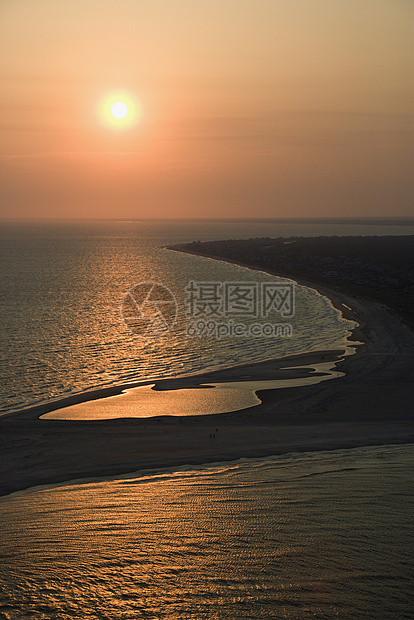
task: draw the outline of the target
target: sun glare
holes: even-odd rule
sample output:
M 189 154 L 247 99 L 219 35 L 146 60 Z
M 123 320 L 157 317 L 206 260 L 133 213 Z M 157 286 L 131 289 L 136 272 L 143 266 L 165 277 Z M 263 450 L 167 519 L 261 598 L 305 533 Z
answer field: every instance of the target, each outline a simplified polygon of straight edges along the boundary
M 136 124 L 140 118 L 140 109 L 136 100 L 128 93 L 120 91 L 108 94 L 99 102 L 99 116 L 102 123 L 106 126 L 113 129 L 125 129 L 130 128 Z
M 115 118 L 120 119 L 121 119 L 127 116 L 128 110 L 127 106 L 123 103 L 121 102 L 117 102 L 111 107 L 112 114 Z

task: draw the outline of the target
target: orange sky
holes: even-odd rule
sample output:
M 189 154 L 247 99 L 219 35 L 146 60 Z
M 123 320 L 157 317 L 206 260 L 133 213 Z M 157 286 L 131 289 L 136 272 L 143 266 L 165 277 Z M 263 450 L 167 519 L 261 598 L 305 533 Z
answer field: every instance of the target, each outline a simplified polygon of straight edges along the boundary
M 232 217 L 383 216 L 414 215 L 413 201 L 414 7 L 413 0 L 109 0 L 0 0 L 1 82 L 1 217 L 116 217 L 127 218 L 178 217 Z M 124 93 L 136 104 L 135 122 L 120 129 L 103 119 L 101 106 L 111 94 Z

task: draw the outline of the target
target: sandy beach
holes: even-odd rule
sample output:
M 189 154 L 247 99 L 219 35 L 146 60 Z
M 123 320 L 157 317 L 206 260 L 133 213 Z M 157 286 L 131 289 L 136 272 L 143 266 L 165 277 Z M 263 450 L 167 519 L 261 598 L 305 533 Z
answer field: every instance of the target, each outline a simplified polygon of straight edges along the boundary
M 265 380 L 283 375 L 283 367 L 293 368 L 290 376 L 306 376 L 307 370 L 299 370 L 305 366 L 323 361 L 336 361 L 337 370 L 345 374 L 341 378 L 307 386 L 258 392 L 261 404 L 240 411 L 211 415 L 180 417 L 174 415 L 149 418 L 129 418 L 106 420 L 55 420 L 39 418 L 57 407 L 50 403 L 0 417 L 0 496 L 39 485 L 110 475 L 118 475 L 143 469 L 205 463 L 294 452 L 414 442 L 414 334 L 393 311 L 374 301 L 353 298 L 310 282 L 301 282 L 327 296 L 344 315 L 359 324 L 350 338 L 360 343 L 354 355 L 343 357 L 344 351 L 321 351 L 231 368 L 195 376 L 160 381 L 155 385 L 158 390 L 189 388 L 205 383 Z M 121 386 L 87 393 L 90 399 L 102 399 L 121 393 Z M 69 397 L 64 404 L 71 405 L 86 399 L 85 395 Z

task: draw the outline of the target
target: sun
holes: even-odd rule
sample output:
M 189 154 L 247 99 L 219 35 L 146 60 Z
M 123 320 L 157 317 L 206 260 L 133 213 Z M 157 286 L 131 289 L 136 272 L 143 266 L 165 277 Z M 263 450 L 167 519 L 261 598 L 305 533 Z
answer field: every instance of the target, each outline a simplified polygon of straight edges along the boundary
M 98 105 L 98 115 L 102 124 L 111 129 L 118 130 L 131 128 L 141 119 L 141 108 L 136 98 L 126 91 L 114 91 L 103 96 Z
M 122 119 L 126 117 L 128 113 L 128 109 L 127 105 L 122 102 L 117 102 L 112 105 L 111 110 L 113 116 L 118 119 Z

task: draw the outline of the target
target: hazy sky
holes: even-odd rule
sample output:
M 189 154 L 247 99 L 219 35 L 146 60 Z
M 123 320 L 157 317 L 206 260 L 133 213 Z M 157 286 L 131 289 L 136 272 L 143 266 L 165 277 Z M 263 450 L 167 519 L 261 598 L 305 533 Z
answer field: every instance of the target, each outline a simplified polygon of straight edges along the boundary
M 0 0 L 1 82 L 1 217 L 240 217 L 379 216 L 413 215 L 414 0 Z M 110 115 L 110 102 L 126 102 L 130 113 L 120 122 Z

